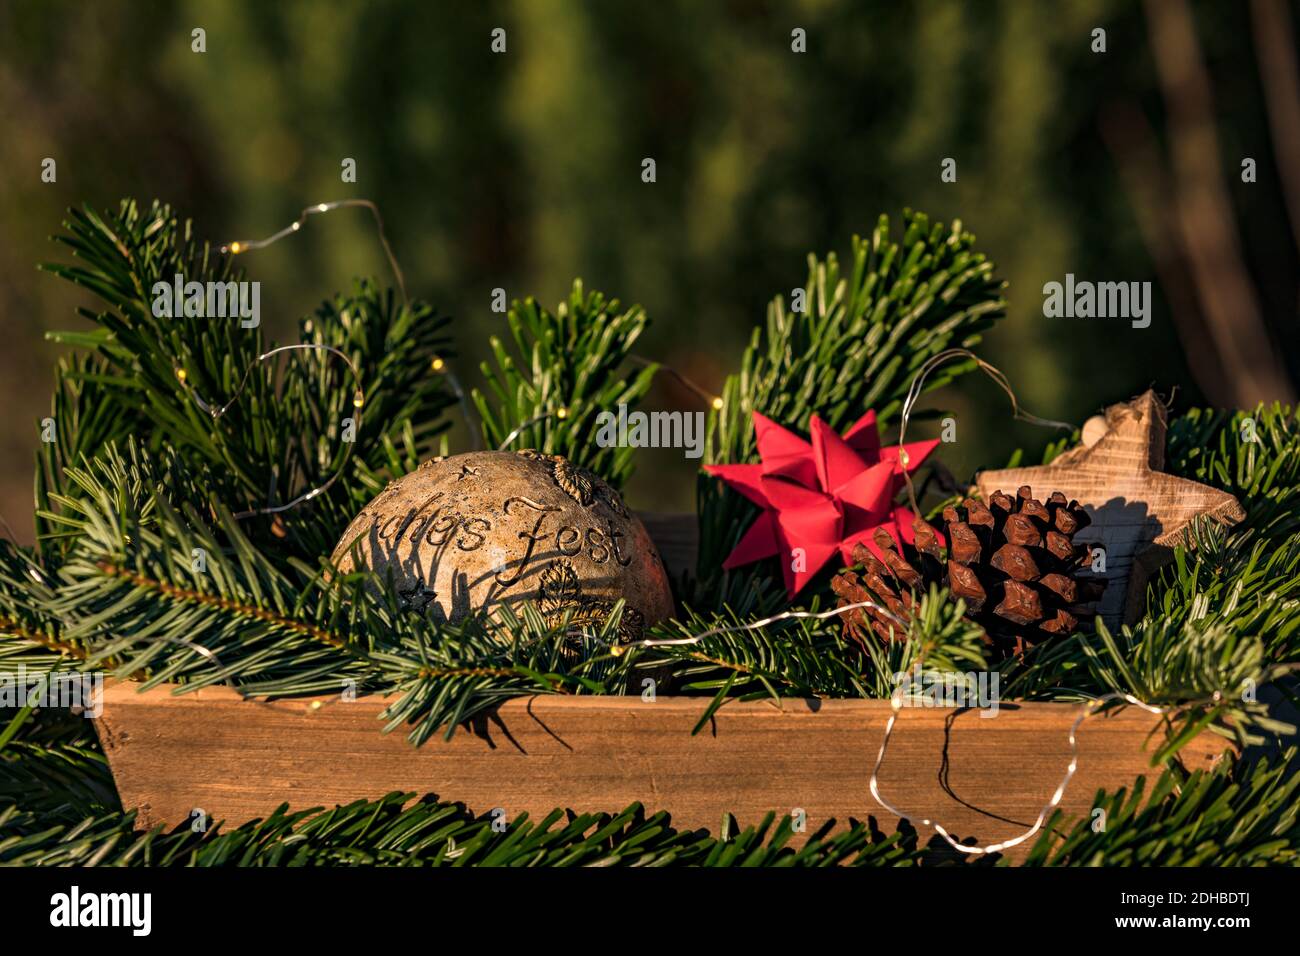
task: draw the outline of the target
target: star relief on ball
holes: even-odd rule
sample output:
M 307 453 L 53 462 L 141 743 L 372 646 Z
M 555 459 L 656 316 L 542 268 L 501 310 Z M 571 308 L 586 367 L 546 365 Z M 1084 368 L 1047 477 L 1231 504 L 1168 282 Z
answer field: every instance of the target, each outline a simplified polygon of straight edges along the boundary
M 853 564 L 852 551 L 858 542 L 878 554 L 872 532 L 882 528 L 897 542 L 913 543 L 915 512 L 894 503 L 907 474 L 913 474 L 939 443 L 935 440 L 915 442 L 900 446 L 881 447 L 875 412 L 870 410 L 841 436 L 814 413 L 809 420 L 810 442 L 754 411 L 753 418 L 760 463 L 706 466 L 706 470 L 764 509 L 723 564 L 728 570 L 774 556 L 784 556 L 780 562 L 788 594 L 792 599 L 838 551 L 845 564 Z M 803 550 L 803 562 L 791 560 L 797 549 Z

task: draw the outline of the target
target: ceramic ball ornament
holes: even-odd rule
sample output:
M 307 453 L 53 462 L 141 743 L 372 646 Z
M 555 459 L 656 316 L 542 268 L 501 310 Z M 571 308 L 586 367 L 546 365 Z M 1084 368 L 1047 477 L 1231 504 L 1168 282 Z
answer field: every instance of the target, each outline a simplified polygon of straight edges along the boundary
M 666 571 L 645 528 L 603 480 L 561 457 L 528 450 L 473 452 L 425 462 L 418 469 L 391 483 L 354 518 L 334 551 L 333 562 L 344 572 L 354 569 L 353 553 L 382 580 L 390 580 L 404 607 L 438 621 L 456 621 L 481 610 L 533 600 L 548 619 L 558 620 L 567 612 L 574 623 L 599 625 L 619 598 L 627 601 L 619 628 L 621 641 L 640 639 L 642 628 L 672 615 L 673 605 Z

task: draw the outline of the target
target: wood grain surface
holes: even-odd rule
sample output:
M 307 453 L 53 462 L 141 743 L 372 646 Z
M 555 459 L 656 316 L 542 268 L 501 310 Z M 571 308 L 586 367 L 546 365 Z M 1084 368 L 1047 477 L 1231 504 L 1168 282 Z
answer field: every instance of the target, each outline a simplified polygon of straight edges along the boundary
M 139 826 L 183 824 L 196 808 L 229 826 L 267 815 L 284 801 L 294 808 L 328 807 L 401 790 L 461 802 L 478 815 L 502 807 L 510 820 L 525 812 L 535 820 L 556 806 L 581 811 L 613 811 L 639 800 L 650 810 L 668 810 L 676 827 L 717 829 L 724 813 L 733 812 L 742 824 L 756 823 L 766 811 L 806 811 L 809 833 L 830 821 L 875 819 L 889 832 L 897 822 L 869 796 L 868 780 L 888 714 L 888 702 L 853 700 L 731 703 L 721 710 L 702 733 L 690 735 L 706 700 L 540 696 L 512 701 L 445 741 L 439 737 L 416 749 L 401 732 L 381 734 L 379 697 L 346 701 L 336 696 L 268 702 L 246 701 L 230 688 L 212 688 L 178 696 L 165 686 L 140 693 L 134 684 L 106 685 L 102 715 L 95 721 L 125 808 L 140 808 Z M 944 708 L 909 708 L 902 712 L 879 780 L 883 796 L 916 819 L 932 818 L 959 837 L 994 843 L 1027 828 L 1059 783 L 1068 761 L 1068 730 L 1079 709 L 1071 704 L 1004 704 L 995 717 Z M 1127 707 L 1086 721 L 1079 733 L 1079 769 L 1062 803 L 1071 814 L 1087 814 L 1097 789 L 1129 786 L 1139 774 L 1152 774 L 1145 749 L 1158 718 Z M 1226 752 L 1223 739 L 1203 734 L 1183 752 L 1191 766 L 1208 766 Z M 1020 859 L 1027 845 L 1008 854 Z

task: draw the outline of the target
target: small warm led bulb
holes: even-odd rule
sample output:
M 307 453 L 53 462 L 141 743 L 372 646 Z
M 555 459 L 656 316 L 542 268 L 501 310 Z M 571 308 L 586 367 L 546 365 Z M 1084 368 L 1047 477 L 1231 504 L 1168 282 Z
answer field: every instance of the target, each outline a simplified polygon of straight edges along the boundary
M 556 413 L 558 418 L 563 420 L 567 418 L 568 412 L 567 408 L 561 406 Z
M 243 248 L 242 243 L 238 241 L 230 243 L 229 250 L 232 255 L 239 255 Z
M 724 408 L 724 403 L 722 397 L 718 396 L 713 398 L 712 402 L 712 406 L 714 410 L 720 411 Z
M 431 365 L 433 372 L 441 372 L 445 367 L 445 361 L 440 357 L 436 356 L 432 359 Z
M 179 381 L 183 383 L 186 381 L 186 372 L 184 368 L 176 368 L 176 375 Z
M 364 397 L 361 391 L 359 390 L 354 394 L 353 405 L 357 408 L 362 408 L 364 401 Z

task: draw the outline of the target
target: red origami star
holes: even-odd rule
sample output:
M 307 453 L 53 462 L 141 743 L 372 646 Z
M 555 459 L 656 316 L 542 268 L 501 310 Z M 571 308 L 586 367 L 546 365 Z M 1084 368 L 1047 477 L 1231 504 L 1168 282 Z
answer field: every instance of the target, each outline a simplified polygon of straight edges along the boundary
M 815 414 L 810 419 L 811 444 L 757 412 L 752 413 L 761 464 L 709 465 L 705 469 L 765 509 L 723 564 L 727 570 L 779 554 L 789 597 L 793 598 L 838 550 L 846 564 L 851 564 L 853 546 L 860 541 L 877 556 L 880 552 L 870 533 L 883 527 L 897 542 L 914 543 L 913 521 L 917 516 L 908 508 L 894 505 L 894 499 L 904 483 L 904 470 L 913 473 L 938 444 L 937 439 L 881 448 L 874 410 L 869 411 L 841 437 Z M 795 570 L 793 555 L 795 548 L 803 549 L 802 570 Z

